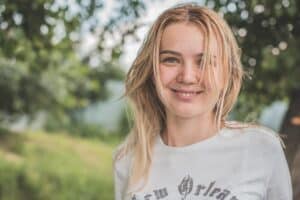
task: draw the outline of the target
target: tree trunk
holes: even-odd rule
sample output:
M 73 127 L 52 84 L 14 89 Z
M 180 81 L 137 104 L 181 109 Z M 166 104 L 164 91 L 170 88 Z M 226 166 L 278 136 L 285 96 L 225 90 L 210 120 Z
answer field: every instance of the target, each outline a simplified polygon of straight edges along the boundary
M 300 155 L 296 155 L 300 153 L 300 89 L 293 91 L 291 96 L 290 103 L 289 107 L 286 114 L 281 127 L 280 133 L 285 135 L 288 137 L 284 138 L 284 139 L 286 146 L 286 147 L 285 151 L 290 170 L 292 173 L 293 187 L 294 195 L 300 194 L 300 189 L 299 180 L 297 183 L 295 175 L 296 176 L 298 177 L 300 173 Z M 296 198 L 294 197 L 294 199 L 298 199 L 300 197 Z
M 300 199 L 300 169 L 300 145 L 299 147 L 295 157 L 293 164 L 292 163 L 293 168 L 291 173 L 292 177 L 293 187 L 293 195 L 294 195 L 293 199 L 298 200 Z

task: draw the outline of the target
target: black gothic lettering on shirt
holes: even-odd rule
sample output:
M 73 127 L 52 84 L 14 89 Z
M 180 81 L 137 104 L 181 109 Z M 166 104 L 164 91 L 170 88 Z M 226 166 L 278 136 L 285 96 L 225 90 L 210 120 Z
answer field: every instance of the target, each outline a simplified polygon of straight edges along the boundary
M 179 192 L 182 196 L 182 200 L 185 200 L 188 194 L 192 191 L 193 187 L 193 179 L 188 175 L 185 177 L 184 177 L 180 184 L 178 186 L 178 190 Z
M 157 200 L 161 199 L 167 196 L 168 196 L 167 188 L 164 188 L 156 190 L 153 191 Z
M 225 200 L 225 199 L 230 193 L 230 191 L 225 189 L 220 193 L 218 194 L 217 199 L 221 200 Z
M 214 186 L 215 182 L 216 181 L 212 182 L 211 182 L 209 186 L 206 191 L 205 190 L 204 196 L 208 196 L 207 195 L 213 186 Z
M 216 181 L 211 181 L 208 185 L 202 184 L 198 184 L 194 186 L 194 182 L 193 178 L 189 175 L 186 175 L 181 181 L 177 187 L 179 193 L 178 194 L 182 196 L 181 200 L 186 200 L 187 196 L 191 197 L 192 196 L 196 197 L 199 196 L 205 196 L 212 200 L 239 200 L 237 197 L 232 194 L 231 193 L 228 189 L 222 189 L 221 187 L 217 187 Z M 167 197 L 172 194 L 168 194 L 168 189 L 169 187 L 170 191 L 176 191 L 174 190 L 174 186 L 170 186 L 168 187 L 164 187 L 156 189 L 149 193 L 142 195 L 142 199 L 138 198 L 136 194 L 133 195 L 131 199 L 132 200 L 169 200 Z
M 208 195 L 211 197 L 213 197 L 215 193 L 218 193 L 222 190 L 219 188 L 214 188 L 210 194 Z
M 199 185 L 201 184 L 197 185 L 197 188 L 195 193 L 193 194 L 196 196 L 200 195 L 201 191 L 206 188 L 204 185 Z
M 150 200 L 152 195 L 153 194 L 147 194 L 144 196 L 144 200 Z

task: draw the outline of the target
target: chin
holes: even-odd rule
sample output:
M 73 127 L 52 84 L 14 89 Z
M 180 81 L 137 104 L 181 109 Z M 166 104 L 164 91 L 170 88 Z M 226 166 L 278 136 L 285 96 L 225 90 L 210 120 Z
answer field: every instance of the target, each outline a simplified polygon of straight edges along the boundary
M 181 111 L 183 110 L 178 111 L 180 110 L 174 110 L 176 111 L 172 113 L 178 117 L 183 118 L 193 118 L 198 117 L 204 114 L 206 113 L 204 112 L 200 112 L 202 111 L 195 112 L 195 110 L 187 110 Z
M 196 116 L 198 115 L 184 114 L 176 114 L 176 118 L 186 119 L 190 119 L 198 117 Z
M 169 107 L 169 114 L 173 115 L 180 118 L 187 118 L 185 119 L 192 118 L 196 118 L 198 117 L 203 118 L 207 117 L 209 118 L 213 112 L 213 108 L 210 109 L 210 105 L 205 106 L 207 107 L 202 106 L 190 105 L 189 106 L 185 105 L 185 106 L 176 104 L 178 105 L 175 106 L 173 105 Z

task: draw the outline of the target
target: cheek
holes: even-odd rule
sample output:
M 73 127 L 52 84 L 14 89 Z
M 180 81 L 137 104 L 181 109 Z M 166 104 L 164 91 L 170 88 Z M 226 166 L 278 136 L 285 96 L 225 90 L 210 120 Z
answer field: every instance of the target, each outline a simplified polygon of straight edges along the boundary
M 159 66 L 160 72 L 160 78 L 163 85 L 164 86 L 165 86 L 173 81 L 175 81 L 177 76 L 177 69 L 174 67 L 168 67 L 161 65 Z
M 224 85 L 225 83 L 224 78 L 225 80 L 225 76 L 223 72 L 224 71 L 219 71 L 216 75 L 217 84 L 217 88 L 219 91 L 223 90 Z
M 222 90 L 222 89 L 224 85 L 224 83 L 222 71 L 217 69 L 218 70 L 213 70 L 215 71 L 210 73 L 214 73 L 210 76 L 212 77 L 210 81 L 207 77 L 205 80 L 204 80 L 206 88 L 209 90 L 218 91 Z

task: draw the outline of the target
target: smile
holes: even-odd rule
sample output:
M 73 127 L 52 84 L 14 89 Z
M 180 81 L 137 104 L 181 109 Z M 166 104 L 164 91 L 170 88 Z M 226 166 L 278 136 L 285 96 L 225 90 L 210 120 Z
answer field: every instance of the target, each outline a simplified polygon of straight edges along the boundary
M 191 91 L 181 90 L 171 89 L 176 95 L 179 98 L 184 100 L 188 100 L 194 97 L 203 92 L 204 91 Z

